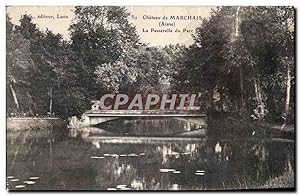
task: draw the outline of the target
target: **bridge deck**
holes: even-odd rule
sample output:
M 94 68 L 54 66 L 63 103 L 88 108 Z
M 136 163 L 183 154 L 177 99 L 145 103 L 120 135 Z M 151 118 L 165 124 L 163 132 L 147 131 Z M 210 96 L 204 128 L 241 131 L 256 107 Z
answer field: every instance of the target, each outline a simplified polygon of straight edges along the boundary
M 91 110 L 84 113 L 88 116 L 101 117 L 119 117 L 130 116 L 135 117 L 139 116 L 148 117 L 201 117 L 205 118 L 207 116 L 204 114 L 202 114 L 197 111 L 174 111 L 146 110 Z

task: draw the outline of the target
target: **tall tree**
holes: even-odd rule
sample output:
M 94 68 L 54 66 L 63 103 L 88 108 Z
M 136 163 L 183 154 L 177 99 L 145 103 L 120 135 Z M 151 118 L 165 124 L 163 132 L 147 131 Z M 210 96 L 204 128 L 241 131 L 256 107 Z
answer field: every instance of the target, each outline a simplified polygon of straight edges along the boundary
M 115 62 L 128 53 L 130 48 L 139 46 L 138 45 L 139 40 L 134 26 L 128 21 L 129 14 L 124 7 L 91 6 L 85 6 L 83 7 L 79 6 L 75 8 L 76 16 L 74 22 L 70 27 L 73 52 L 83 61 L 84 70 L 81 74 L 82 83 L 85 83 L 86 87 L 88 90 L 88 95 L 89 99 L 95 99 L 97 92 L 105 90 L 101 83 L 96 84 L 94 78 L 94 73 L 96 66 L 107 63 L 113 63 Z
M 182 88 L 183 86 L 191 88 L 197 88 L 202 94 L 204 99 L 213 110 L 224 112 L 238 112 L 246 117 L 252 116 L 255 119 L 261 120 L 266 119 L 273 121 L 277 121 L 284 108 L 284 118 L 291 111 L 289 102 L 293 88 L 294 58 L 294 32 L 293 28 L 294 24 L 294 10 L 290 7 L 220 7 L 212 12 L 210 18 L 204 19 L 200 27 L 198 27 L 194 35 L 195 43 L 189 47 L 185 55 L 182 68 L 174 77 L 175 86 Z
M 282 109 L 279 109 L 278 106 L 282 108 L 282 105 L 277 103 L 283 103 L 282 101 L 284 89 L 283 88 L 285 81 L 288 81 L 288 77 L 286 77 L 288 68 L 286 63 L 293 64 L 294 51 L 293 29 L 293 15 L 294 11 L 293 8 L 287 7 L 269 7 L 265 8 L 259 7 L 250 7 L 243 10 L 243 20 L 241 23 L 241 31 L 242 39 L 240 43 L 244 46 L 248 53 L 249 64 L 251 65 L 253 82 L 254 82 L 257 105 L 256 113 L 260 116 L 264 117 L 264 107 L 271 111 L 272 115 L 271 118 L 276 118 Z M 288 61 L 284 61 L 283 59 L 289 59 Z
M 167 91 L 169 82 L 168 79 L 168 72 L 172 64 L 171 59 L 169 55 L 163 48 L 151 47 L 140 45 L 137 49 L 131 48 L 129 53 L 125 56 L 119 60 L 114 63 L 108 63 L 97 66 L 95 72 L 96 76 L 95 78 L 97 83 L 104 85 L 106 89 L 110 90 L 112 92 L 132 92 L 145 94 L 150 93 L 162 93 L 163 91 Z
M 33 113 L 32 108 L 33 103 L 30 86 L 33 78 L 33 74 L 35 70 L 35 66 L 33 61 L 31 57 L 30 46 L 30 41 L 23 37 L 18 30 L 14 30 L 14 25 L 10 21 L 9 16 L 6 16 L 7 32 L 6 56 L 7 60 L 6 62 L 7 70 L 7 83 L 8 95 L 12 95 L 13 104 L 9 103 L 11 99 L 8 99 L 8 111 L 15 113 L 26 112 Z
M 45 115 L 51 115 L 55 113 L 61 116 L 65 116 L 69 114 L 77 114 L 83 111 L 82 107 L 83 107 L 78 98 L 72 101 L 75 107 L 71 107 L 70 103 L 71 97 L 75 98 L 79 90 L 85 92 L 79 87 L 73 88 L 73 93 L 68 93 L 68 96 L 64 96 L 66 92 L 69 92 L 67 88 L 72 88 L 80 82 L 77 82 L 79 73 L 80 70 L 75 68 L 81 67 L 81 61 L 76 58 L 68 43 L 62 40 L 62 36 L 59 34 L 55 34 L 48 30 L 45 32 L 40 31 L 32 21 L 31 17 L 24 15 L 20 21 L 20 26 L 15 27 L 23 36 L 28 38 L 30 42 L 31 57 L 35 63 L 36 67 L 36 70 L 33 74 L 33 79 L 30 84 L 32 89 L 31 92 L 35 106 L 34 109 L 35 113 Z M 86 100 L 83 96 L 79 96 L 83 101 Z M 67 83 L 70 86 L 66 86 Z

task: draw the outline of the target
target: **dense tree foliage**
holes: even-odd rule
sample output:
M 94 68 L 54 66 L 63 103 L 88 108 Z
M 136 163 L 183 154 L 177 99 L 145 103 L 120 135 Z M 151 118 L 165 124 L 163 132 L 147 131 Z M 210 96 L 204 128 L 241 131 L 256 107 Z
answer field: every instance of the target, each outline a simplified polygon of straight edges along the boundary
M 152 47 L 142 46 L 142 45 L 137 48 L 139 49 L 132 48 L 128 54 L 119 60 L 114 63 L 103 64 L 96 67 L 95 73 L 96 75 L 96 83 L 104 85 L 106 89 L 108 89 L 113 92 L 130 92 L 146 94 L 151 93 L 157 93 L 159 94 L 168 90 L 169 82 L 167 74 L 168 67 L 170 67 L 172 62 L 170 56 L 163 48 Z
M 214 11 L 209 19 L 205 19 L 194 35 L 195 43 L 188 48 L 182 68 L 175 76 L 177 83 L 177 89 L 185 89 L 191 87 L 197 88 L 199 92 L 203 93 L 203 100 L 208 110 L 244 115 L 247 117 L 251 116 L 254 120 L 260 120 L 271 119 L 276 121 L 280 121 L 288 115 L 292 111 L 290 107 L 285 105 L 293 104 L 293 100 L 290 99 L 292 90 L 287 93 L 287 88 L 294 88 L 294 8 L 284 7 L 222 7 Z
M 135 28 L 128 20 L 129 13 L 127 11 L 124 7 L 100 7 L 94 6 L 80 7 L 80 6 L 75 9 L 76 16 L 74 22 L 70 27 L 72 44 L 71 45 L 72 49 L 78 58 L 82 60 L 84 71 L 81 71 L 79 76 L 86 85 L 89 99 L 95 99 L 95 90 L 99 94 L 106 90 L 102 83 L 95 83 L 94 74 L 95 69 L 98 65 L 114 63 L 129 53 L 131 48 L 139 47 L 139 40 Z
M 7 43 L 6 47 L 7 57 L 7 80 L 8 112 L 13 113 L 22 112 L 26 112 L 33 113 L 33 103 L 30 86 L 31 86 L 33 79 L 33 74 L 35 70 L 35 66 L 33 61 L 31 57 L 30 46 L 30 41 L 22 36 L 19 31 L 14 30 L 13 24 L 11 23 L 9 18 L 7 16 Z

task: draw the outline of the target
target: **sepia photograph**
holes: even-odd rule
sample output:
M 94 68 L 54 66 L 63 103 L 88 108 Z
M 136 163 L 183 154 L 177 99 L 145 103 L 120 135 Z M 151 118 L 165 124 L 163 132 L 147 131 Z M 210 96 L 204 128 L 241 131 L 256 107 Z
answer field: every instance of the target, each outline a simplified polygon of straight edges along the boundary
M 295 136 L 296 96 L 296 84 L 295 33 L 296 9 L 292 6 L 77 6 L 26 6 L 6 5 L 6 12 L 6 167 L 6 191 L 115 191 L 119 192 L 154 191 L 296 191 L 296 140 Z

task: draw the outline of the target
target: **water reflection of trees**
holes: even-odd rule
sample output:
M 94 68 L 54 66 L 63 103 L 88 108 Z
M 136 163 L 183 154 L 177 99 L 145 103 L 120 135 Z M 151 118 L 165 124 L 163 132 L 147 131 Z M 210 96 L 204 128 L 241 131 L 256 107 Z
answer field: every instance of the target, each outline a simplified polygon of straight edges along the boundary
M 67 133 L 61 130 L 41 130 L 35 131 L 9 132 L 7 143 L 8 175 L 18 176 L 21 180 L 25 180 L 32 175 L 40 176 L 40 182 L 28 188 L 33 189 L 77 189 L 105 189 L 123 184 L 137 190 L 195 189 L 249 188 L 251 184 L 262 183 L 272 177 L 277 176 L 285 171 L 293 169 L 293 161 L 287 152 L 293 153 L 293 146 L 280 143 L 250 141 L 237 143 L 229 140 L 223 140 L 211 142 L 193 143 L 138 144 L 105 144 L 95 140 L 91 142 L 88 138 L 91 132 L 80 133 L 76 132 Z M 162 168 L 175 169 L 181 173 L 159 172 Z M 106 153 L 116 156 L 107 156 L 102 159 L 91 159 L 90 156 L 102 156 Z M 219 142 L 221 153 L 215 151 L 215 146 Z M 196 170 L 204 171 L 202 175 L 195 175 Z

